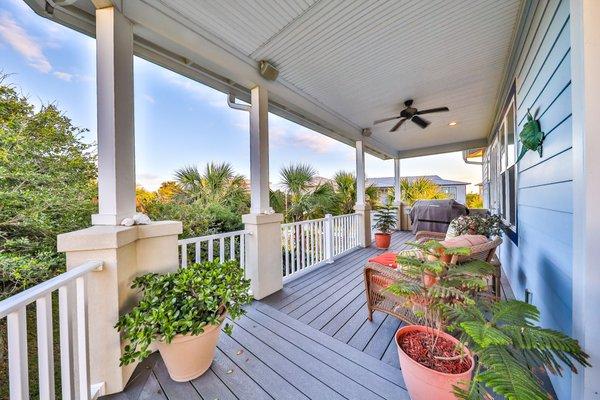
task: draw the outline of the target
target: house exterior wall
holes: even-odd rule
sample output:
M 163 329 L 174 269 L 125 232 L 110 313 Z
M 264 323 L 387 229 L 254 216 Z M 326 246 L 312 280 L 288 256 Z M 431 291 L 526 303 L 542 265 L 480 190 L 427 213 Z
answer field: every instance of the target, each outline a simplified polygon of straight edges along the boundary
M 540 122 L 542 131 L 546 133 L 542 158 L 535 152 L 530 152 L 517 164 L 516 181 L 516 220 L 515 235 L 506 235 L 499 252 L 504 272 L 510 283 L 517 299 L 524 300 L 526 289 L 532 292 L 531 302 L 539 308 L 543 325 L 571 334 L 572 314 L 572 239 L 573 223 L 571 93 L 569 0 L 531 1 L 526 10 L 524 28 L 516 38 L 510 83 L 515 82 L 516 114 L 516 133 L 520 132 L 525 122 L 527 108 Z M 490 159 L 495 157 L 494 149 L 489 148 L 483 170 L 484 182 L 483 186 L 485 206 L 494 208 L 500 194 L 492 188 L 497 185 L 498 173 Z M 567 369 L 563 378 L 551 378 L 559 399 L 570 399 L 571 373 Z

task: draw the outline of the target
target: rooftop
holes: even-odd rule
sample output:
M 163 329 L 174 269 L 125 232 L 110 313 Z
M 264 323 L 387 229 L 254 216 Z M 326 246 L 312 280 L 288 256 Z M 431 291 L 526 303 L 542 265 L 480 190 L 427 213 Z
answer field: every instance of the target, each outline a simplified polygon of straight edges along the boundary
M 411 176 L 401 177 L 401 179 L 407 179 L 410 183 L 420 178 L 424 178 L 428 179 L 432 181 L 436 184 L 440 186 L 459 186 L 471 184 L 468 182 L 464 182 L 444 179 L 437 175 L 426 175 L 422 176 Z M 372 185 L 376 187 L 380 187 L 385 188 L 394 186 L 394 177 L 376 177 L 374 178 L 366 178 L 367 185 Z

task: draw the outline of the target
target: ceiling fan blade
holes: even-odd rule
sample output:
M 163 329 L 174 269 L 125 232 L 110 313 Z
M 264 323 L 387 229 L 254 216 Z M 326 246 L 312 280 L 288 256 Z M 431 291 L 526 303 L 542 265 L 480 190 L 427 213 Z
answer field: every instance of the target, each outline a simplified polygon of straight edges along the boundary
M 423 119 L 418 116 L 414 115 L 411 120 L 419 126 L 424 129 L 430 124 L 430 122 Z
M 444 112 L 449 111 L 449 108 L 447 107 L 437 107 L 439 108 L 435 108 L 423 110 L 417 112 L 416 115 L 428 114 L 429 113 Z
M 385 122 L 393 120 L 400 118 L 400 116 L 397 116 L 393 117 L 387 118 L 376 120 L 373 123 L 374 125 Z
M 394 125 L 390 131 L 390 132 L 394 132 L 399 129 L 399 128 L 406 120 L 407 119 L 403 118 Z

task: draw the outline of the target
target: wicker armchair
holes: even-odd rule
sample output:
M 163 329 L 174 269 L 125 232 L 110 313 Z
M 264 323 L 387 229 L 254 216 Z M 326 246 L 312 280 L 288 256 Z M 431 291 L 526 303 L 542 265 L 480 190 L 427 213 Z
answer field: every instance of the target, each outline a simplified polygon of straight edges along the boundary
M 381 311 L 392 315 L 409 324 L 418 324 L 422 321 L 414 315 L 412 308 L 407 306 L 408 302 L 406 298 L 399 297 L 391 293 L 386 290 L 391 284 L 398 280 L 407 280 L 411 279 L 402 273 L 401 267 L 395 269 L 378 263 L 368 262 L 364 269 L 364 279 L 366 292 L 368 312 L 368 319 L 372 320 L 373 311 Z M 471 247 L 471 254 L 468 256 L 453 256 L 449 264 L 459 264 L 474 259 L 480 259 L 494 264 L 494 256 L 496 248 L 503 242 L 499 237 L 483 244 Z M 492 283 L 491 288 L 495 297 L 499 299 L 500 293 L 500 268 L 498 262 L 498 267 L 496 271 L 492 276 Z

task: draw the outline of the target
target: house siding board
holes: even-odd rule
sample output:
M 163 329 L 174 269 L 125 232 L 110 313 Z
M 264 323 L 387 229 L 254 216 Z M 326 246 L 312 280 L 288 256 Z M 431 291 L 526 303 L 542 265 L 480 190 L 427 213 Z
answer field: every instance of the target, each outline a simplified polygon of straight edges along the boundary
M 540 310 L 543 325 L 570 334 L 572 321 L 572 262 L 573 190 L 571 104 L 571 89 L 569 0 L 534 1 L 528 9 L 524 29 L 516 43 L 515 50 L 514 71 L 508 82 L 516 81 L 517 133 L 526 121 L 526 113 L 529 108 L 533 115 L 540 120 L 541 128 L 546 134 L 542 158 L 535 152 L 528 152 L 518 165 L 517 219 L 518 245 L 507 238 L 499 250 L 503 268 L 517 298 L 523 300 L 527 288 L 533 293 L 532 301 Z M 551 377 L 558 399 L 570 399 L 571 374 L 567 369 L 563 378 Z

